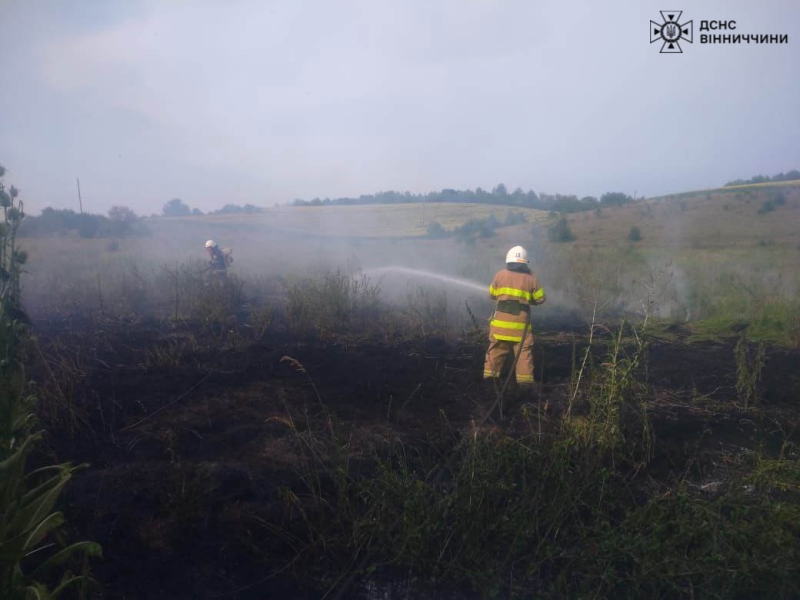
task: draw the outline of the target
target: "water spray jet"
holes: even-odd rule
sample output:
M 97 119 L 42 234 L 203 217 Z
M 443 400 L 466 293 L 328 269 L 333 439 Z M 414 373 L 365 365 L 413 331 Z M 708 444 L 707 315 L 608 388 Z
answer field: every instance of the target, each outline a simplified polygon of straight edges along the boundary
M 467 288 L 476 293 L 488 294 L 488 286 L 482 285 L 476 282 L 468 280 L 417 269 L 399 266 L 388 266 L 376 268 L 366 270 L 365 273 L 400 273 L 413 276 L 436 279 L 442 282 Z

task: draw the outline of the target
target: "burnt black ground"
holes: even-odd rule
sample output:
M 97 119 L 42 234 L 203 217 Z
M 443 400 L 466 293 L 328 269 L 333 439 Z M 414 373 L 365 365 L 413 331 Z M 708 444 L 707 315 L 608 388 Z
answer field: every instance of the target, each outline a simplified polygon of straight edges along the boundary
M 480 379 L 485 348 L 481 340 L 433 337 L 388 344 L 360 341 L 299 339 L 287 333 L 272 334 L 262 341 L 212 347 L 189 339 L 203 339 L 194 328 L 148 323 L 127 324 L 38 325 L 37 336 L 50 370 L 38 358 L 30 376 L 52 398 L 59 358 L 74 352 L 82 358 L 69 387 L 79 419 L 73 427 L 53 418 L 43 408 L 42 422 L 48 429 L 47 452 L 38 460 L 59 459 L 92 466 L 78 475 L 63 501 L 71 539 L 94 539 L 102 544 L 106 556 L 92 567 L 106 598 L 319 598 L 325 590 L 307 590 L 287 572 L 270 576 L 290 559 L 285 545 L 267 535 L 259 523 L 281 513 L 280 487 L 296 485 L 298 477 L 290 432 L 285 423 L 287 407 L 296 418 L 307 410 L 312 420 L 319 415 L 319 398 L 353 432 L 355 453 L 392 435 L 411 442 L 431 439 L 445 415 L 452 427 L 460 427 L 481 416 L 491 402 Z M 658 445 L 651 472 L 667 480 L 684 472 L 700 480 L 712 469 L 696 459 L 699 455 L 752 446 L 755 422 L 735 405 L 734 341 L 700 344 L 654 339 L 649 346 L 648 378 L 652 391 L 651 415 Z M 536 331 L 536 366 L 544 385 L 541 399 L 555 414 L 564 403 L 574 352 L 585 341 L 584 328 L 574 323 L 551 323 L 545 331 Z M 763 413 L 791 430 L 800 393 L 799 352 L 770 348 L 763 376 Z M 191 346 L 175 365 L 147 365 L 147 351 L 170 344 Z M 506 420 L 513 420 L 514 410 L 529 400 L 511 383 Z M 301 362 L 307 374 L 280 360 L 286 356 Z

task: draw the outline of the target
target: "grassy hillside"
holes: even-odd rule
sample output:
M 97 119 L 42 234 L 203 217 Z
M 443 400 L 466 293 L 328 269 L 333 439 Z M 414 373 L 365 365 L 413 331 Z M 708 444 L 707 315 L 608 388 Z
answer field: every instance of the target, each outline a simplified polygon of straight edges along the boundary
M 268 209 L 263 214 L 247 215 L 240 214 L 177 218 L 170 218 L 169 222 L 181 222 L 209 228 L 238 228 L 245 226 L 250 229 L 272 228 L 288 232 L 299 232 L 316 235 L 326 235 L 348 237 L 404 237 L 425 235 L 429 223 L 436 221 L 449 231 L 472 219 L 483 219 L 492 214 L 500 221 L 504 220 L 509 211 L 524 213 L 529 222 L 547 222 L 547 212 L 534 209 L 473 204 L 431 203 L 427 204 L 332 206 L 308 207 L 283 207 Z
M 576 241 L 552 244 L 547 238 L 545 225 L 537 238 L 527 225 L 500 229 L 495 237 L 477 242 L 476 255 L 500 256 L 506 247 L 521 243 L 537 250 L 536 269 L 549 286 L 564 292 L 554 301 L 565 304 L 582 294 L 576 293 L 598 280 L 603 294 L 612 300 L 615 294 L 635 300 L 635 288 L 662 269 L 668 273 L 668 282 L 658 295 L 659 315 L 673 321 L 689 322 L 694 335 L 700 338 L 733 336 L 746 327 L 748 337 L 794 346 L 800 345 L 800 182 L 754 185 L 688 193 L 679 196 L 657 198 L 635 204 L 566 216 Z M 640 229 L 641 239 L 635 242 L 629 238 L 632 226 Z M 626 309 L 636 310 L 638 304 L 632 301 Z M 550 225 L 559 218 L 551 214 Z
M 576 237 L 575 245 L 586 246 L 628 244 L 631 227 L 639 227 L 642 238 L 637 245 L 644 247 L 718 248 L 800 244 L 800 181 L 745 185 L 690 192 L 655 198 L 622 207 L 605 207 L 595 211 L 569 214 L 567 218 Z M 529 225 L 506 229 L 503 233 L 513 236 L 533 223 L 548 226 L 554 222 L 556 215 L 541 210 L 476 204 L 432 203 L 426 204 L 289 207 L 272 208 L 261 214 L 251 215 L 238 214 L 162 219 L 154 219 L 153 225 L 169 223 L 206 230 L 211 235 L 216 231 L 221 235 L 233 231 L 266 231 L 323 236 L 375 238 L 424 236 L 430 223 L 436 221 L 449 231 L 472 219 L 483 219 L 492 214 L 502 222 L 510 211 L 523 212 Z
M 784 182 L 776 184 L 759 184 L 682 194 L 678 196 L 658 198 L 635 204 L 570 215 L 569 220 L 570 226 L 577 239 L 576 245 L 606 245 L 627 244 L 631 227 L 638 227 L 643 238 L 637 244 L 644 246 L 695 248 L 728 248 L 772 245 L 795 246 L 800 245 L 800 182 Z
M 676 194 L 672 194 L 651 198 L 652 200 L 667 199 L 672 199 L 709 193 L 733 193 L 743 191 L 754 191 L 759 190 L 763 191 L 770 190 L 779 190 L 786 187 L 795 187 L 800 186 L 800 181 L 796 180 L 788 180 L 790 181 L 769 182 L 745 184 L 690 191 Z

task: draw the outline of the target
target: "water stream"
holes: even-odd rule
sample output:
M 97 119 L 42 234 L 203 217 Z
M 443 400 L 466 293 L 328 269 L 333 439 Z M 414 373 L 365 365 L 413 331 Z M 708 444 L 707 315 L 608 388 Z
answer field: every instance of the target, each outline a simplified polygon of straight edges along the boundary
M 418 277 L 422 277 L 436 279 L 442 282 L 467 288 L 476 293 L 488 294 L 488 285 L 483 285 L 473 281 L 449 276 L 422 270 L 399 266 L 389 266 L 365 270 L 365 273 L 399 273 Z

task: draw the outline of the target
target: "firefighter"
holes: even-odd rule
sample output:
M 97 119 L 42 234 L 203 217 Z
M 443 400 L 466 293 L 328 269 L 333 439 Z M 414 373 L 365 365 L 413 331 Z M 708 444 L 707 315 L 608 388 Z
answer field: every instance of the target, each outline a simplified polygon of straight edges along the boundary
M 227 270 L 228 262 L 225 255 L 214 240 L 209 240 L 204 244 L 210 258 L 209 270 L 212 280 L 223 280 L 227 279 Z
M 500 377 L 505 360 L 510 355 L 512 359 L 519 354 L 516 364 L 515 374 L 517 383 L 523 385 L 534 385 L 533 340 L 530 324 L 530 306 L 545 303 L 544 291 L 537 278 L 528 265 L 527 251 L 522 246 L 515 246 L 509 250 L 506 256 L 506 268 L 496 274 L 489 288 L 489 297 L 496 302 L 496 308 L 490 323 L 489 344 L 485 359 L 484 379 Z

